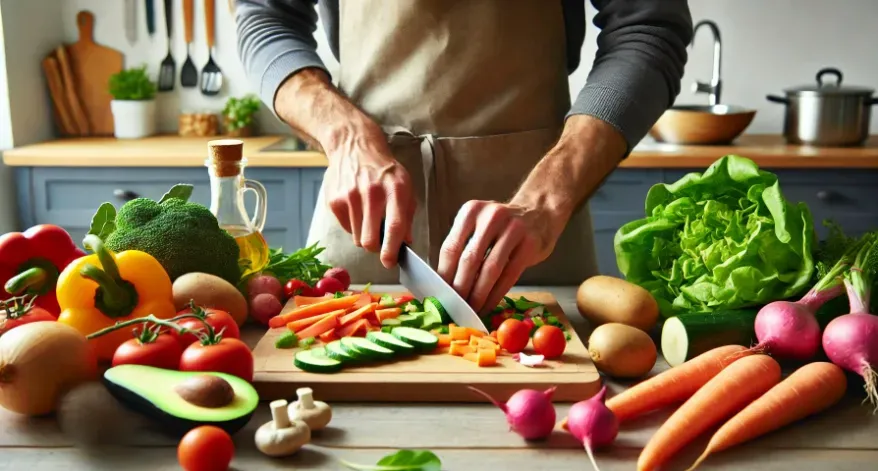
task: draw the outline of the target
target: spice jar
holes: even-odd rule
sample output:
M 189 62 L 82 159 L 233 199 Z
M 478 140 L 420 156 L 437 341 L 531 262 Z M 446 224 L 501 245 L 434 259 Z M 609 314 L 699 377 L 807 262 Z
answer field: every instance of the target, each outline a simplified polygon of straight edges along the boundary
M 185 137 L 209 137 L 218 135 L 219 121 L 217 115 L 213 113 L 205 112 L 189 112 L 179 114 L 178 123 L 179 135 Z

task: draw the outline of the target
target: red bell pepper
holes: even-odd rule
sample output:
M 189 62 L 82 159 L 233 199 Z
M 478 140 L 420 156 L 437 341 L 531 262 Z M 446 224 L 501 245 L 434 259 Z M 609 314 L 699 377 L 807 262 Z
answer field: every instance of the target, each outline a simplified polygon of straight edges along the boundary
M 37 296 L 35 304 L 45 309 L 55 316 L 59 316 L 60 308 L 57 301 L 55 289 L 58 276 L 69 263 L 85 255 L 84 251 L 77 247 L 68 233 L 58 226 L 45 224 L 32 227 L 23 233 L 13 232 L 0 236 L 0 282 L 4 289 L 0 289 L 0 300 L 4 300 L 16 295 L 28 294 Z

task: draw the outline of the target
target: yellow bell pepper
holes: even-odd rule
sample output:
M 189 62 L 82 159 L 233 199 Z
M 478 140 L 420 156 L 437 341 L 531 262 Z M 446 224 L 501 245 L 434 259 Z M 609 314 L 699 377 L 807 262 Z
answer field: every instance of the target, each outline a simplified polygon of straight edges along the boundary
M 145 317 L 152 314 L 161 319 L 168 319 L 176 314 L 173 298 L 171 280 L 161 264 L 152 256 L 142 251 L 130 250 L 116 254 L 105 248 L 100 238 L 94 235 L 87 235 L 83 244 L 94 253 L 75 260 L 68 265 L 59 276 L 56 289 L 57 298 L 61 311 L 57 322 L 65 323 L 87 335 L 126 320 Z M 110 361 L 117 347 L 132 337 L 131 329 L 122 329 L 90 339 L 99 360 Z

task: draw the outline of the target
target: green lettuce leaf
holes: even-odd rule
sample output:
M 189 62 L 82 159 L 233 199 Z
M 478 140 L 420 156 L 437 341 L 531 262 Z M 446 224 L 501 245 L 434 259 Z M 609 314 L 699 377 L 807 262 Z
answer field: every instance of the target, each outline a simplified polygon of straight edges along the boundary
M 642 286 L 654 295 L 665 318 L 686 312 L 749 307 L 795 296 L 807 288 L 815 269 L 811 251 L 815 235 L 811 213 L 804 203 L 792 205 L 783 198 L 776 175 L 760 169 L 752 160 L 736 155 L 728 155 L 715 162 L 703 173 L 691 173 L 672 184 L 656 184 L 648 192 L 645 204 L 646 218 L 630 222 L 619 229 L 613 239 L 618 268 L 628 281 Z

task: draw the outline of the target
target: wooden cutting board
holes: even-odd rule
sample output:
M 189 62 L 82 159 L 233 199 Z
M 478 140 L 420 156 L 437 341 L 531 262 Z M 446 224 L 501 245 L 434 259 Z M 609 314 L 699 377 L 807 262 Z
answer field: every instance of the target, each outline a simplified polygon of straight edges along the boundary
M 543 389 L 556 386 L 555 402 L 575 402 L 591 396 L 598 391 L 601 383 L 600 376 L 590 359 L 586 348 L 570 325 L 567 318 L 552 295 L 548 292 L 514 293 L 543 304 L 565 324 L 572 336 L 560 361 L 546 361 L 544 366 L 533 368 L 522 366 L 508 354 L 498 357 L 498 366 L 480 367 L 468 360 L 448 354 L 444 348 L 439 352 L 383 363 L 376 363 L 355 367 L 347 367 L 338 373 L 320 374 L 304 372 L 293 365 L 294 349 L 278 349 L 274 347 L 275 340 L 285 332 L 285 328 L 270 329 L 254 349 L 255 369 L 254 384 L 262 400 L 294 399 L 296 388 L 304 386 L 311 387 L 320 400 L 342 402 L 482 402 L 486 400 L 467 389 L 468 385 L 475 386 L 503 400 L 516 391 L 524 388 Z M 285 313 L 293 308 L 291 302 L 283 309 Z
M 88 11 L 80 11 L 77 16 L 77 22 L 79 33 L 79 38 L 77 42 L 67 46 L 71 70 L 78 97 L 87 117 L 91 135 L 102 136 L 109 136 L 113 134 L 114 126 L 110 103 L 112 99 L 108 89 L 108 83 L 110 76 L 123 70 L 123 56 L 121 52 L 95 43 L 94 38 L 94 15 Z

